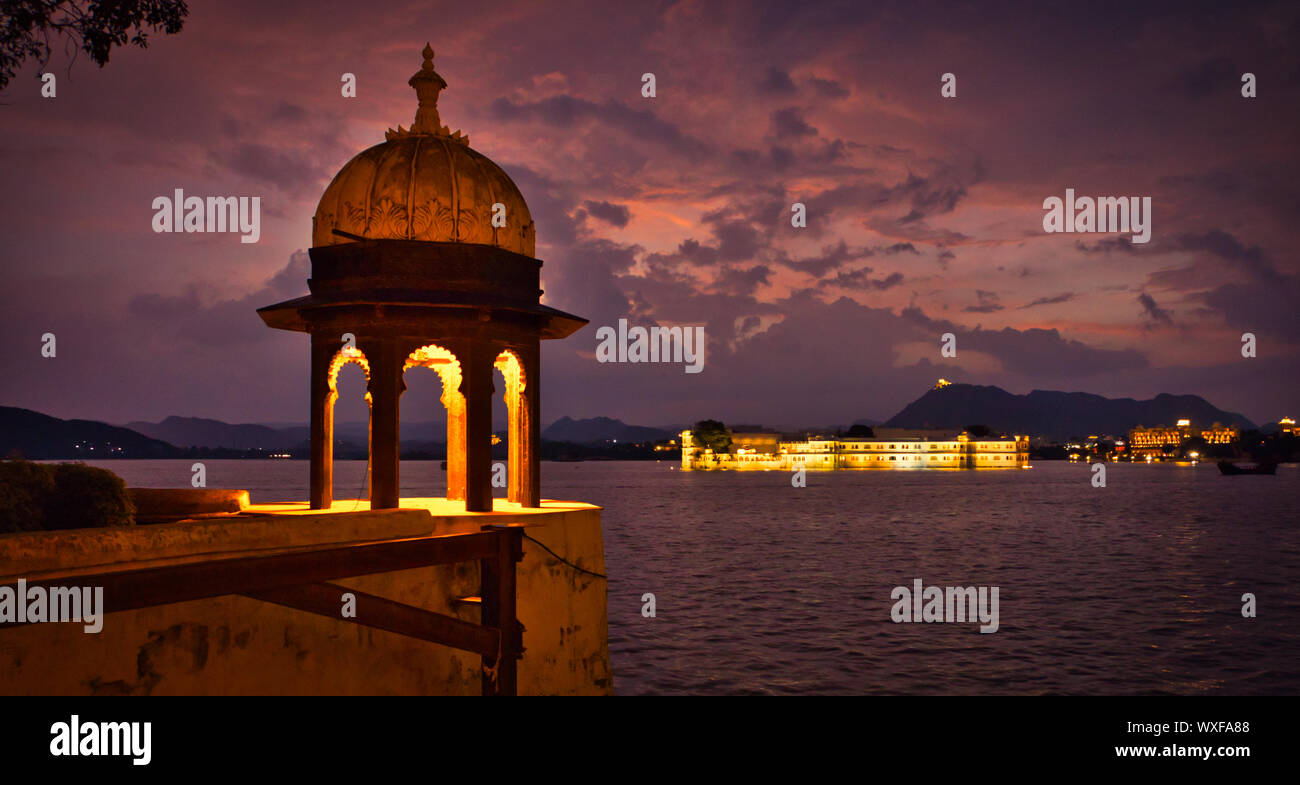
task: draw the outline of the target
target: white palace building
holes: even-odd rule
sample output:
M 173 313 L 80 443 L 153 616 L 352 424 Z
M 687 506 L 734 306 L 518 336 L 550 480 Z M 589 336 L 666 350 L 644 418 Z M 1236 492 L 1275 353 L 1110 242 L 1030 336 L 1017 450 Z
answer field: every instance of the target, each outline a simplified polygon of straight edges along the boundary
M 809 439 L 804 441 L 781 441 L 777 434 L 733 432 L 730 453 L 715 453 L 709 447 L 696 447 L 691 430 L 681 432 L 682 470 L 776 470 L 791 471 L 801 468 L 817 470 L 853 469 L 1002 469 L 1029 468 L 1029 436 L 977 438 L 966 433 L 891 430 L 870 438 Z

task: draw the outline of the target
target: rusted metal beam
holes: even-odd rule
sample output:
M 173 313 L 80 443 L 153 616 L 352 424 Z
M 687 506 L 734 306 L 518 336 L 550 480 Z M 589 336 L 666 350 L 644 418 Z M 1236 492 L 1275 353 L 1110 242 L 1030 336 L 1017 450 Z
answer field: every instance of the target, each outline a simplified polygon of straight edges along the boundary
M 436 565 L 495 558 L 500 533 L 489 531 L 469 534 L 413 538 L 318 548 L 281 554 L 228 558 L 150 568 L 114 570 L 27 581 L 28 586 L 103 586 L 105 612 L 110 613 L 223 596 Z M 17 625 L 13 622 L 0 622 L 0 628 Z M 16 586 L 16 579 L 0 584 Z
M 482 658 L 482 688 L 484 695 L 513 696 L 517 694 L 517 660 L 522 657 L 522 633 L 516 615 L 516 563 L 522 559 L 522 529 L 502 527 L 495 529 L 504 535 L 497 540 L 497 550 L 493 558 L 480 559 L 481 597 L 481 618 L 483 626 L 501 630 L 500 650 Z
M 500 631 L 464 621 L 454 617 L 411 606 L 335 584 L 318 583 L 252 592 L 244 592 L 245 596 L 334 619 L 382 630 L 482 655 L 495 655 L 499 645 Z M 355 617 L 341 616 L 342 596 L 347 592 L 355 597 Z

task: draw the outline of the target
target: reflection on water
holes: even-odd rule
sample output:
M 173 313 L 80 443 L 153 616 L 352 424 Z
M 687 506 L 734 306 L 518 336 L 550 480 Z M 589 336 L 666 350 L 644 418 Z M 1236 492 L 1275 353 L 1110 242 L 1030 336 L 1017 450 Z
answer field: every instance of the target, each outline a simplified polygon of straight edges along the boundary
M 1300 693 L 1300 521 L 1295 513 L 1300 467 L 1282 466 L 1275 477 L 1222 477 L 1213 466 L 1109 465 L 1107 488 L 1092 488 L 1088 466 L 1046 462 L 1020 472 L 810 472 L 807 488 L 792 488 L 787 472 L 681 473 L 672 462 L 543 463 L 544 496 L 602 504 L 609 583 L 610 646 L 617 693 L 1097 693 Z M 1000 586 L 1000 628 L 982 636 L 973 624 L 893 624 L 890 591 L 917 578 L 932 586 Z M 302 461 L 206 461 L 209 486 L 248 488 L 255 502 L 306 498 L 307 464 Z M 188 486 L 190 461 L 117 461 L 103 464 L 140 486 Z M 442 495 L 444 477 L 436 462 L 403 462 L 402 487 L 405 495 Z M 351 498 L 362 485 L 364 462 L 336 464 L 336 497 Z M 1241 594 L 1257 595 L 1258 618 L 1241 617 Z M 655 593 L 657 618 L 642 618 L 640 596 Z

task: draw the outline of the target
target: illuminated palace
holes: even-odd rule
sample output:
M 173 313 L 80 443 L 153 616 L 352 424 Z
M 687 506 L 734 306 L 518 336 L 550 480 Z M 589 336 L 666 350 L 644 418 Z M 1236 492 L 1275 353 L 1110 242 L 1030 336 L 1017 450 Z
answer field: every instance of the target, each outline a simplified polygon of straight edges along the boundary
M 711 448 L 695 446 L 692 431 L 681 432 L 682 470 L 794 470 L 800 468 L 825 470 L 844 469 L 999 469 L 1028 468 L 1029 436 L 976 439 L 967 432 L 901 431 L 895 436 L 881 435 L 871 438 L 810 439 L 803 441 L 780 441 L 776 434 L 732 433 L 731 453 L 715 453 Z
M 1140 425 L 1129 432 L 1130 455 L 1134 458 L 1152 457 L 1157 458 L 1174 453 L 1184 440 L 1201 436 L 1207 444 L 1229 444 L 1238 438 L 1239 432 L 1236 428 L 1215 423 L 1208 429 L 1193 428 L 1189 419 L 1179 419 L 1175 426 L 1161 426 L 1146 428 Z

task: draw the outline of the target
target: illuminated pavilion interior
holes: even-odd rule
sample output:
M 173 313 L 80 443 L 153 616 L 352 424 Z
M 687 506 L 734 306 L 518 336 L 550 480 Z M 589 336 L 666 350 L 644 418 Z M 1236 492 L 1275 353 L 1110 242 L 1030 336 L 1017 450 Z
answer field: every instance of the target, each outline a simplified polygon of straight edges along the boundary
M 433 50 L 425 45 L 423 67 L 408 80 L 419 100 L 412 127 L 387 131 L 385 142 L 364 150 L 343 166 L 324 192 L 314 217 L 309 295 L 258 309 L 267 326 L 311 334 L 310 425 L 310 502 L 312 509 L 329 509 L 332 503 L 333 415 L 339 369 L 355 362 L 365 371 L 370 412 L 370 508 L 399 507 L 399 420 L 404 371 L 418 365 L 436 370 L 442 384 L 441 402 L 447 411 L 447 500 L 463 501 L 466 512 L 491 511 L 493 370 L 503 372 L 508 419 L 508 500 L 526 507 L 540 507 L 540 340 L 567 338 L 587 321 L 542 304 L 534 225 L 520 191 L 500 167 L 468 146 L 468 137 L 441 124 L 436 101 L 446 82 L 433 68 Z

